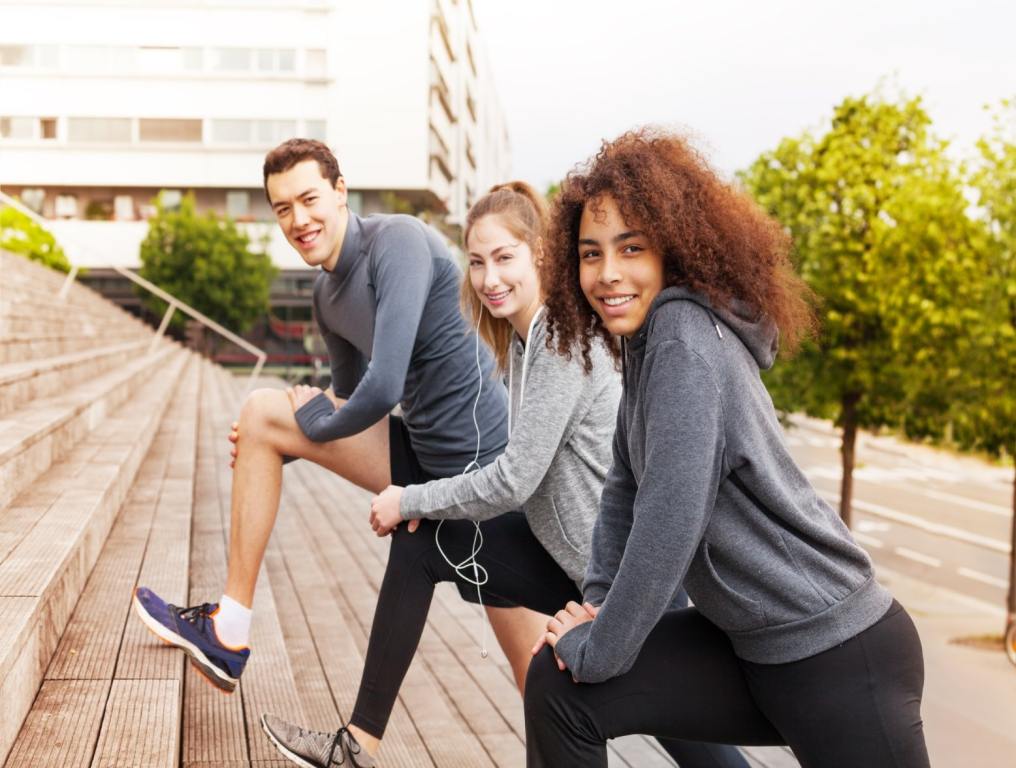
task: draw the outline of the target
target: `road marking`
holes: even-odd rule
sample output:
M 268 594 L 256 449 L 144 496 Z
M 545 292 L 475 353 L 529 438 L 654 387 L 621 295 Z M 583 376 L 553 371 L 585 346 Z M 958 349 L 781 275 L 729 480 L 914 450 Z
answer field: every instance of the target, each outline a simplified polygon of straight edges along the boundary
M 1003 606 L 985 601 L 936 584 L 933 588 L 936 594 L 937 601 L 942 601 L 950 599 L 963 604 L 998 619 L 1003 619 L 1007 616 L 1007 612 Z M 889 581 L 891 586 L 893 581 L 919 583 L 928 587 L 927 582 L 917 582 L 914 578 L 886 566 L 877 564 L 876 569 L 879 576 Z
M 874 548 L 882 548 L 884 545 L 882 541 L 866 534 L 856 531 L 851 534 L 855 540 L 861 543 Z
M 1007 518 L 1012 518 L 1012 509 L 1002 506 L 984 502 L 944 492 L 925 489 L 914 489 L 918 492 L 928 497 L 961 505 L 977 510 Z
M 867 520 L 862 519 L 857 522 L 856 529 L 861 532 L 881 532 L 889 530 L 891 526 L 887 523 Z
M 1003 589 L 1007 589 L 1009 585 L 1006 581 L 994 577 L 965 567 L 959 567 L 956 572 L 960 575 L 973 580 Z
M 904 547 L 895 547 L 894 552 L 899 556 L 936 568 L 941 566 L 942 561 L 938 559 Z
M 1011 545 L 1007 542 L 976 534 L 951 526 L 929 522 L 916 516 L 904 513 L 873 503 L 854 500 L 853 507 L 859 510 L 900 523 L 911 526 L 932 534 L 960 541 L 1008 555 L 1011 550 Z M 839 503 L 840 495 L 830 492 L 821 492 L 822 496 L 835 508 Z

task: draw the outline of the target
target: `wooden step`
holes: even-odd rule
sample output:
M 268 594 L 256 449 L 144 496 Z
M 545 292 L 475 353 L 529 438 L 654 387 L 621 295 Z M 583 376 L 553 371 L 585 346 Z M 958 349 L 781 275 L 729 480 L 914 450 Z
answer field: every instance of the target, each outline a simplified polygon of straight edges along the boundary
M 122 366 L 147 353 L 151 340 L 146 339 L 119 343 L 90 350 L 25 362 L 0 365 L 0 417 L 34 400 L 53 396 L 74 386 L 77 382 L 90 380 L 111 370 Z
M 138 398 L 138 393 L 153 381 L 157 384 L 164 365 L 179 349 L 174 343 L 161 342 L 153 354 L 139 357 L 118 369 L 71 387 L 66 392 L 47 398 L 38 399 L 27 406 L 0 418 L 0 510 L 30 485 L 56 461 L 68 453 L 75 444 L 111 416 L 115 415 L 122 405 Z
M 14 334 L 0 339 L 0 365 L 16 364 L 82 352 L 98 350 L 111 344 L 151 339 L 153 335 L 151 331 L 122 325 L 106 329 L 96 326 L 83 326 L 72 333 L 46 334 L 34 331 L 27 334 Z
M 123 407 L 110 414 L 58 463 L 0 513 L 0 633 L 0 701 L 4 701 L 4 717 L 0 726 L 0 756 L 7 754 L 34 699 L 47 668 L 119 512 L 149 450 L 172 395 L 193 355 L 181 350 L 170 350 L 161 367 L 161 375 Z M 76 612 L 81 621 L 96 627 L 91 646 L 80 653 L 81 645 L 71 655 L 81 659 L 77 666 L 69 663 L 67 652 L 59 657 L 57 670 L 103 670 L 102 654 L 110 639 L 102 631 L 109 606 L 101 601 Z M 177 500 L 181 489 L 166 487 L 172 480 L 164 480 L 157 499 Z M 79 686 L 68 696 L 88 696 L 89 686 Z M 94 710 L 81 706 L 83 716 L 94 717 Z M 48 760 L 25 764 L 65 764 Z M 92 680 L 87 671 L 74 677 Z M 97 584 L 102 582 L 104 570 L 98 571 Z M 68 635 L 72 639 L 81 635 L 77 629 Z M 48 692 L 41 701 L 50 701 Z M 62 712 L 64 718 L 74 713 Z
M 153 332 L 152 328 L 142 321 L 109 301 L 95 306 L 73 306 L 60 301 L 56 296 L 48 295 L 33 299 L 20 297 L 0 303 L 0 340 L 8 337 L 35 334 L 43 336 L 86 335 L 98 332 L 115 330 L 121 332 L 126 328 L 142 332 Z

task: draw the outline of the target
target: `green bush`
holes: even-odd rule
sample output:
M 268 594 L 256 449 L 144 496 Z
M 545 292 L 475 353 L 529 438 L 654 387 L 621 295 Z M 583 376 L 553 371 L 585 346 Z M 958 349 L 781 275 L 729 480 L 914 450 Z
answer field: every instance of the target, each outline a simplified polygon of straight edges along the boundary
M 171 210 L 164 207 L 161 199 L 156 200 L 156 215 L 149 220 L 149 231 L 140 248 L 141 276 L 231 330 L 242 333 L 269 309 L 269 289 L 277 271 L 267 254 L 251 251 L 249 238 L 229 218 L 221 218 L 213 212 L 202 215 L 196 213 L 194 195 L 185 195 L 178 207 Z M 143 304 L 157 315 L 165 312 L 166 304 L 148 292 L 139 288 Z M 173 314 L 172 324 L 182 329 L 188 318 L 181 311 Z
M 26 215 L 11 207 L 5 206 L 0 209 L 0 248 L 41 263 L 50 268 L 67 273 L 71 271 L 71 265 L 62 249 L 51 234 Z

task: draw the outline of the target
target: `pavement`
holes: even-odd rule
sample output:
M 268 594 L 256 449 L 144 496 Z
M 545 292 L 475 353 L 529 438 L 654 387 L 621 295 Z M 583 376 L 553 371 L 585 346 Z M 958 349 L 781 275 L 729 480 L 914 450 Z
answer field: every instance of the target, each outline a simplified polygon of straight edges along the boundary
M 1000 649 L 991 650 L 954 643 L 956 639 L 1001 634 L 1004 624 L 1001 612 L 987 611 L 979 602 L 954 591 L 930 584 L 884 567 L 878 567 L 879 580 L 889 588 L 914 619 L 923 645 L 926 675 L 922 710 L 926 737 L 932 766 L 939 768 L 1013 768 L 1016 764 L 1016 668 Z
M 926 679 L 922 710 L 931 763 L 937 768 L 1016 768 L 1016 670 L 1001 649 L 955 643 L 957 639 L 1001 635 L 1004 628 L 1012 515 L 1012 468 L 992 464 L 981 459 L 861 431 L 858 441 L 853 534 L 873 558 L 879 578 L 906 608 L 916 623 L 923 645 Z M 840 433 L 828 422 L 794 414 L 786 437 L 792 454 L 821 494 L 837 506 L 840 472 Z

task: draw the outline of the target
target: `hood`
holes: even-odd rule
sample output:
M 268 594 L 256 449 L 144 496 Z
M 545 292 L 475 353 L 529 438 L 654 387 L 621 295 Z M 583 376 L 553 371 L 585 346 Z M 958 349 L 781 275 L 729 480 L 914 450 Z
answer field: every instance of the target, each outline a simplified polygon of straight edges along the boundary
M 778 348 L 778 330 L 771 318 L 750 308 L 746 303 L 734 299 L 729 307 L 714 308 L 707 298 L 682 286 L 675 286 L 664 289 L 656 296 L 641 328 L 632 338 L 631 343 L 633 347 L 644 345 L 650 324 L 650 319 L 659 307 L 671 301 L 689 301 L 699 305 L 708 313 L 721 338 L 725 335 L 716 320 L 719 320 L 736 335 L 753 356 L 760 369 L 770 369 L 774 363 Z

